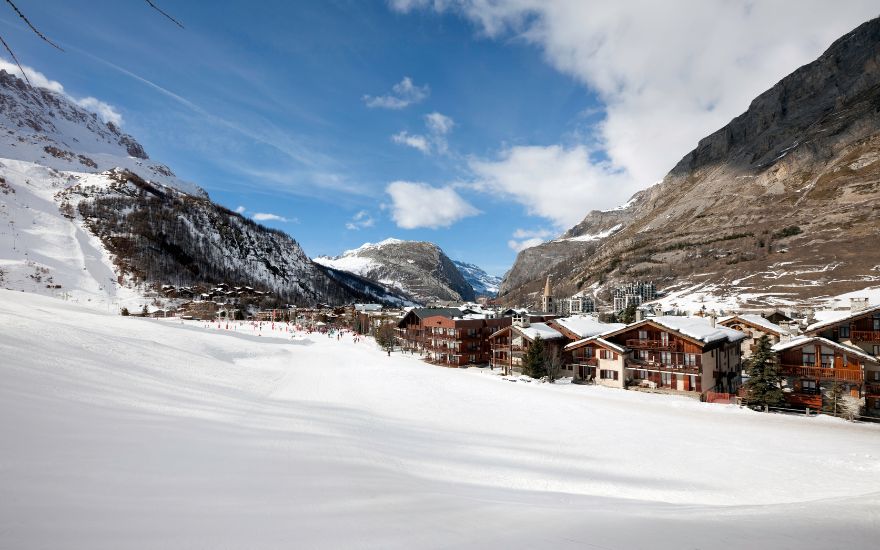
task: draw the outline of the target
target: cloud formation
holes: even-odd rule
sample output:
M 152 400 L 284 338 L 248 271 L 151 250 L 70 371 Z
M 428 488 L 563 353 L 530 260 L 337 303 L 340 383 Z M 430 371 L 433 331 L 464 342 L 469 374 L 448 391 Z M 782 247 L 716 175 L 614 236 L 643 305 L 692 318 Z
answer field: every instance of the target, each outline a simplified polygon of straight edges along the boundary
M 522 229 L 516 229 L 512 236 L 513 238 L 507 242 L 509 248 L 517 252 L 536 246 L 544 242 L 555 234 L 553 231 L 546 229 L 534 229 L 530 230 Z
M 410 77 L 405 76 L 401 81 L 392 87 L 392 92 L 386 95 L 376 96 L 364 95 L 363 100 L 368 108 L 382 108 L 386 109 L 399 110 L 420 102 L 427 98 L 431 90 L 428 85 L 419 86 L 415 85 Z
M 369 212 L 365 210 L 361 210 L 354 215 L 350 221 L 345 224 L 346 229 L 351 230 L 358 230 L 371 227 L 375 224 L 375 220 L 370 216 Z
M 412 134 L 404 130 L 396 134 L 392 135 L 392 141 L 399 144 L 414 148 L 427 155 L 435 152 L 443 154 L 448 151 L 447 135 L 451 132 L 455 124 L 452 118 L 437 112 L 433 112 L 424 116 L 424 120 L 427 132 L 426 134 Z
M 386 188 L 386 192 L 392 198 L 391 215 L 398 227 L 406 229 L 448 227 L 461 219 L 478 214 L 481 212 L 465 200 L 451 187 L 436 188 L 421 182 L 396 181 L 389 184 Z
M 92 97 L 77 98 L 67 93 L 61 83 L 50 79 L 40 72 L 26 65 L 21 65 L 25 75 L 32 85 L 36 87 L 44 88 L 64 96 L 81 107 L 96 114 L 104 122 L 110 122 L 117 126 L 121 126 L 123 122 L 122 116 L 112 105 Z M 17 76 L 22 76 L 22 71 L 18 66 L 0 58 L 0 69 Z
M 292 220 L 290 220 L 282 216 L 276 214 L 270 213 L 258 213 L 253 213 L 252 218 L 257 221 L 269 221 L 288 222 Z
M 607 2 L 596 0 L 390 0 L 392 8 L 401 11 L 424 9 L 455 12 L 473 22 L 486 37 L 507 40 L 511 35 L 537 46 L 551 66 L 574 78 L 599 96 L 607 115 L 593 130 L 592 140 L 604 154 L 591 156 L 578 145 L 504 149 L 498 157 L 477 164 L 483 174 L 491 176 L 492 187 L 505 188 L 531 211 L 562 225 L 576 222 L 591 209 L 607 209 L 623 203 L 636 191 L 659 181 L 702 138 L 723 126 L 747 108 L 751 100 L 796 68 L 817 58 L 835 39 L 877 14 L 876 1 L 852 0 L 841 3 L 804 0 L 794 10 L 789 2 L 739 2 L 726 0 L 674 3 L 649 1 Z M 558 204 L 564 212 L 554 214 L 539 195 L 558 193 L 560 183 L 576 184 L 576 189 L 590 195 L 565 194 L 575 205 Z M 532 186 L 541 190 L 528 191 L 515 169 L 524 164 L 529 168 Z M 555 160 L 568 160 L 565 178 L 556 175 Z

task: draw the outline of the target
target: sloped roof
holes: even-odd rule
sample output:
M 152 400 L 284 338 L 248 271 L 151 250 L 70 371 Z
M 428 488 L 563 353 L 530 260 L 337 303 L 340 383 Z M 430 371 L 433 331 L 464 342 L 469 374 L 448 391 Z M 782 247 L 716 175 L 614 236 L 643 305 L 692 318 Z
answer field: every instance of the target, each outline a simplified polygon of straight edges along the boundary
M 781 336 L 789 333 L 785 328 L 771 322 L 760 315 L 754 314 L 738 314 L 718 320 L 719 324 L 723 324 L 737 320 L 739 320 L 771 333 Z
M 627 325 L 620 323 L 604 323 L 599 321 L 595 316 L 584 315 L 573 316 L 554 319 L 551 322 L 556 323 L 575 334 L 581 338 L 587 338 L 608 332 L 617 330 L 625 327 Z
M 620 353 L 625 353 L 629 350 L 623 346 L 614 343 L 597 336 L 592 336 L 569 344 L 564 347 L 564 351 L 569 351 L 590 343 L 594 342 L 602 346 Z
M 708 319 L 701 317 L 662 316 L 649 319 L 651 321 L 689 337 L 707 343 L 711 343 L 723 340 L 730 342 L 737 342 L 747 338 L 746 334 L 727 327 L 717 325 L 713 327 Z
M 809 343 L 816 342 L 826 346 L 842 350 L 848 354 L 858 356 L 866 360 L 876 363 L 880 362 L 877 357 L 872 356 L 861 349 L 857 347 L 833 341 L 822 337 L 814 336 L 802 336 L 786 341 L 775 344 L 771 349 L 777 352 L 799 347 Z
M 810 332 L 820 330 L 835 325 L 844 321 L 857 318 L 878 312 L 880 312 L 880 305 L 876 305 L 854 312 L 849 310 L 840 312 L 834 311 L 817 312 L 816 314 L 824 317 L 823 319 L 808 326 L 805 331 Z
M 563 334 L 544 323 L 538 322 L 540 323 L 532 323 L 527 327 L 512 327 L 521 333 L 530 340 L 534 340 L 539 336 L 544 340 L 552 340 L 564 338 Z

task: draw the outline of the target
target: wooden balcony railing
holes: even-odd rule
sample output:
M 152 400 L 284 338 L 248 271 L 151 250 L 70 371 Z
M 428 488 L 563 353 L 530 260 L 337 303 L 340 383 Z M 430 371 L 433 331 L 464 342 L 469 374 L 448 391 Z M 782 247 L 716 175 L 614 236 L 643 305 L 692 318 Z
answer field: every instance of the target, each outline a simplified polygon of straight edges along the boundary
M 633 349 L 656 349 L 673 351 L 682 349 L 681 343 L 673 340 L 667 340 L 635 339 L 630 339 L 626 341 L 626 347 Z
M 854 341 L 880 341 L 880 331 L 874 331 L 852 330 L 850 339 Z
M 781 373 L 785 375 L 809 378 L 832 380 L 840 380 L 845 381 L 860 382 L 864 380 L 864 375 L 861 369 L 824 368 L 812 366 L 794 365 L 786 365 L 782 364 L 780 368 Z
M 575 365 L 582 365 L 587 366 L 594 367 L 598 366 L 598 357 L 580 358 L 574 357 L 572 364 Z
M 626 368 L 633 370 L 649 370 L 675 373 L 693 375 L 699 375 L 701 370 L 699 367 L 691 365 L 671 365 L 653 361 L 634 358 L 626 360 Z
M 867 395 L 874 396 L 880 396 L 880 382 L 870 382 L 866 385 L 866 389 L 865 391 Z

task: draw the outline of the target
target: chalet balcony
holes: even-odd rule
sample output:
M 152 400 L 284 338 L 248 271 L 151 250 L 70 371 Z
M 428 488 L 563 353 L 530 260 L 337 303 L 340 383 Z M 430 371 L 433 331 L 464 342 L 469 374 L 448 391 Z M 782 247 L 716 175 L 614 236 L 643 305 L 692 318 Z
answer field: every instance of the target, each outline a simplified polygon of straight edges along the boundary
M 580 365 L 592 367 L 598 367 L 598 357 L 592 357 L 580 358 L 574 357 L 571 364 L 574 365 Z
M 693 365 L 671 365 L 653 361 L 633 358 L 627 360 L 625 368 L 632 370 L 645 370 L 665 372 L 693 375 L 700 375 L 701 371 L 700 367 Z
M 866 385 L 865 393 L 870 396 L 876 397 L 880 397 L 880 382 L 871 382 Z
M 874 331 L 852 330 L 850 339 L 853 341 L 875 341 L 880 342 L 880 331 Z
M 681 343 L 671 340 L 661 340 L 639 339 L 630 339 L 626 341 L 626 347 L 633 349 L 648 349 L 667 350 L 674 351 L 683 349 Z
M 780 365 L 780 371 L 782 375 L 826 380 L 835 380 L 853 382 L 862 382 L 864 379 L 864 375 L 861 369 L 825 368 L 821 367 L 797 365 L 786 365 Z

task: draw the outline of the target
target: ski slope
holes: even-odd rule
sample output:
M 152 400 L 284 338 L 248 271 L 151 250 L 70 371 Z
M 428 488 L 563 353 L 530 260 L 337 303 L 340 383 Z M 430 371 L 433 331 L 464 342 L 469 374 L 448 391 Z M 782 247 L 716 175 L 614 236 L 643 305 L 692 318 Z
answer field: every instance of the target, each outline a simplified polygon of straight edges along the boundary
M 594 387 L 510 383 L 487 370 L 435 368 L 409 356 L 386 356 L 369 340 L 297 334 L 284 325 L 224 325 L 121 317 L 48 297 L 0 289 L 0 548 L 601 548 L 848 548 L 875 548 L 880 527 L 880 426 L 851 424 L 834 419 L 767 415 L 692 400 Z

